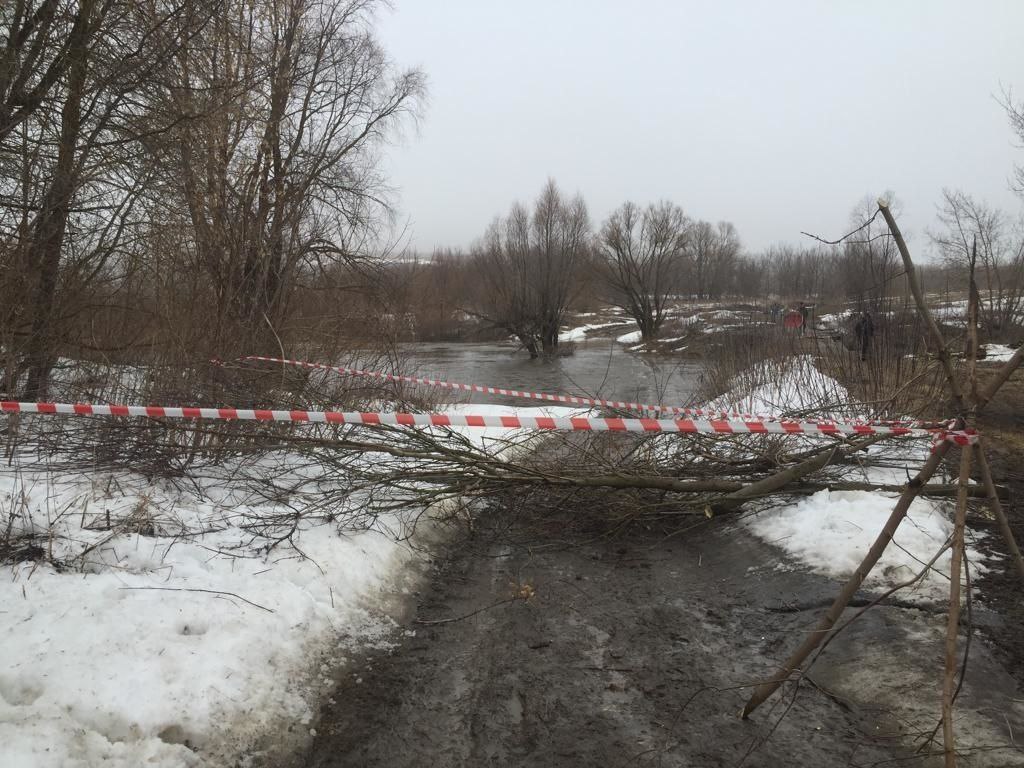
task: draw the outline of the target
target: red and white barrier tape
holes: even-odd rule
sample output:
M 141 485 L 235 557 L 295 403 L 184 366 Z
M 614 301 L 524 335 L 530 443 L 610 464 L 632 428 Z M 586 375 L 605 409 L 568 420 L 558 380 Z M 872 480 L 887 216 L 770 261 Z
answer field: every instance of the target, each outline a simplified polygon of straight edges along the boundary
M 980 439 L 980 433 L 975 429 L 969 428 L 957 429 L 955 420 L 949 422 L 944 429 L 933 430 L 932 451 L 943 442 L 951 442 L 961 447 L 965 447 L 974 445 L 978 443 Z
M 240 358 L 240 361 L 255 361 L 281 364 L 310 369 L 331 371 L 344 375 L 375 378 L 385 381 L 405 383 L 516 398 L 536 400 L 571 405 L 601 406 L 622 410 L 656 411 L 678 414 L 688 413 L 689 409 L 681 407 L 608 400 L 590 397 L 522 391 L 491 386 L 453 382 L 436 379 L 416 377 L 289 359 L 252 355 Z
M 392 382 L 398 382 L 494 395 L 574 405 L 600 406 L 621 410 L 659 412 L 705 419 L 774 422 L 787 420 L 779 416 L 755 414 L 708 409 L 617 401 L 579 396 L 522 391 L 483 385 L 452 382 L 436 379 L 415 377 L 297 360 L 254 355 L 238 358 L 242 361 L 258 361 L 311 369 L 332 371 L 344 375 L 369 377 Z M 807 419 L 803 423 L 826 424 L 877 425 L 915 429 L 921 426 L 918 422 L 890 421 L 878 421 L 855 419 Z
M 588 417 L 554 417 L 511 415 L 477 415 L 458 413 L 355 412 L 191 407 L 0 401 L 0 412 L 63 415 L 227 420 L 243 420 L 339 424 L 490 428 L 579 431 L 603 431 L 657 433 L 859 435 L 880 435 L 926 437 L 931 436 L 960 443 L 968 433 L 962 431 L 932 430 L 874 425 L 726 419 L 675 419 Z

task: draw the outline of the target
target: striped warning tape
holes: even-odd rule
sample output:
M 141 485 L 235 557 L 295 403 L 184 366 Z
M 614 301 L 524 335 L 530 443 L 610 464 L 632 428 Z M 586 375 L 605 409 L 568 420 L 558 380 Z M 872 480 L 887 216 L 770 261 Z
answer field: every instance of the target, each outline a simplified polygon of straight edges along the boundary
M 619 401 L 571 395 L 531 392 L 484 385 L 454 382 L 438 379 L 417 377 L 297 360 L 255 355 L 250 355 L 238 359 L 245 362 L 263 362 L 286 365 L 314 370 L 332 371 L 344 375 L 375 378 L 384 381 L 405 383 L 463 391 L 573 405 L 599 406 L 620 410 L 667 413 L 693 418 L 772 422 L 787 420 L 777 415 L 752 414 L 733 411 Z M 895 427 L 918 428 L 928 426 L 918 422 L 853 419 L 828 419 L 808 418 L 803 423 L 828 424 L 879 425 Z
M 437 379 L 417 377 L 296 360 L 253 355 L 238 359 L 242 361 L 275 363 L 310 369 L 331 371 L 344 375 L 375 378 L 385 381 L 405 383 L 456 390 L 571 405 L 601 406 L 621 410 L 664 412 L 678 414 L 699 415 L 703 414 L 689 414 L 689 409 L 681 407 L 608 400 L 581 396 L 532 392 L 491 386 L 453 382 Z
M 966 431 L 937 430 L 880 425 L 808 422 L 804 421 L 683 418 L 674 419 L 597 417 L 559 417 L 512 415 L 478 415 L 448 412 L 435 413 L 357 412 L 192 407 L 0 401 L 0 412 L 63 415 L 225 420 L 249 420 L 267 422 L 296 422 L 379 426 L 383 425 L 585 431 L 660 433 L 853 435 L 876 435 L 928 437 L 959 442 L 970 439 Z

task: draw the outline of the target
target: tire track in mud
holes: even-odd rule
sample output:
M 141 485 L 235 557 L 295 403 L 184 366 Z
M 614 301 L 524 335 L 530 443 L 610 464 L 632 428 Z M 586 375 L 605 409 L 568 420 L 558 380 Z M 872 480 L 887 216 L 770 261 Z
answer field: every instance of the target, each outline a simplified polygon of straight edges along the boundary
M 533 598 L 506 603 L 449 624 L 413 625 L 390 652 L 369 653 L 347 674 L 322 714 L 314 744 L 302 765 L 324 768 L 336 766 L 696 766 L 867 765 L 912 757 L 901 739 L 919 725 L 886 708 L 899 704 L 873 690 L 859 664 L 873 665 L 872 654 L 906 646 L 905 654 L 916 654 L 903 629 L 903 608 L 879 608 L 867 614 L 853 644 L 837 641 L 812 673 L 830 692 L 805 684 L 796 697 L 780 696 L 747 722 L 737 718 L 749 689 L 739 687 L 763 678 L 813 623 L 817 612 L 779 611 L 792 604 L 815 604 L 833 597 L 836 586 L 830 580 L 798 570 L 777 568 L 778 552 L 736 529 L 718 528 L 674 538 L 637 531 L 617 538 L 556 549 L 468 541 L 452 556 L 436 564 L 413 612 L 423 621 L 463 616 L 507 597 L 526 583 L 536 591 Z M 884 671 L 890 678 L 903 660 L 896 651 Z M 942 618 L 921 614 L 917 627 Z M 938 701 L 924 700 L 925 712 Z

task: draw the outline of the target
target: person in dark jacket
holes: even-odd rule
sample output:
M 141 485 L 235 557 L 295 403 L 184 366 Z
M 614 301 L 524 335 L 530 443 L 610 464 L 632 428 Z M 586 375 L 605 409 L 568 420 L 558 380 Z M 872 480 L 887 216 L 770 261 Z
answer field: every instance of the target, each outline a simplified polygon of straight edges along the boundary
M 874 322 L 869 312 L 865 310 L 860 315 L 854 327 L 854 331 L 861 353 L 861 360 L 866 361 L 867 357 L 875 330 Z

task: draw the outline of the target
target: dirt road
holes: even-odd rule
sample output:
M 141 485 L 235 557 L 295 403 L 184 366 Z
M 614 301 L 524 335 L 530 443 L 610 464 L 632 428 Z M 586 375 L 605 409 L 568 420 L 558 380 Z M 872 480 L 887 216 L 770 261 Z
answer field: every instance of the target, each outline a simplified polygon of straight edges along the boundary
M 937 721 L 942 616 L 894 607 L 876 609 L 817 663 L 796 697 L 782 696 L 745 722 L 737 718 L 751 682 L 768 675 L 834 594 L 835 584 L 812 574 L 778 567 L 778 552 L 733 528 L 714 525 L 676 538 L 649 531 L 546 549 L 535 540 L 517 544 L 479 534 L 437 565 L 411 611 L 416 621 L 436 621 L 474 614 L 461 620 L 432 625 L 411 623 L 394 651 L 369 656 L 350 667 L 322 718 L 312 750 L 302 764 L 312 766 L 688 766 L 877 765 L 910 758 L 910 765 L 929 765 L 913 755 L 908 737 Z M 1009 765 L 1024 762 L 1010 744 L 1009 728 L 1024 733 L 1024 719 L 1013 682 L 976 641 L 971 676 L 961 699 L 966 765 Z M 524 589 L 534 595 L 481 610 Z

